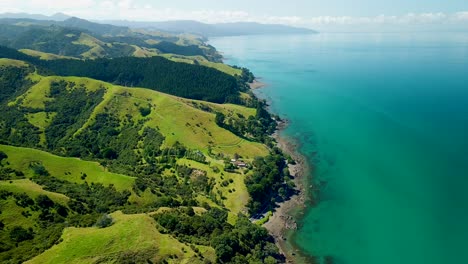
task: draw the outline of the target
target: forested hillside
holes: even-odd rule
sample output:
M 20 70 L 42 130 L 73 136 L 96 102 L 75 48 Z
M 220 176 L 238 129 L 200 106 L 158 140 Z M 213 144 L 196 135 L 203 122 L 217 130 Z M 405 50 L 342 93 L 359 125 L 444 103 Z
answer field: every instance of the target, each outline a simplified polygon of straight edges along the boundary
M 271 210 L 277 202 L 287 198 L 293 190 L 285 158 L 268 136 L 275 128 L 276 123 L 265 109 L 264 103 L 252 98 L 254 109 L 239 105 L 206 102 L 228 102 L 243 89 L 242 83 L 252 75 L 247 72 L 237 78 L 207 67 L 174 62 L 161 58 L 121 58 L 86 61 L 78 60 L 42 60 L 3 46 L 0 51 L 0 178 L 0 263 L 19 263 L 27 260 L 31 263 L 279 263 L 284 260 L 265 229 L 249 221 L 248 216 Z M 184 99 L 155 91 L 169 88 L 166 92 L 204 100 Z M 151 90 L 131 86 L 146 86 Z
M 0 47 L 0 57 L 14 59 L 23 60 L 39 67 L 48 74 L 52 74 L 64 76 L 72 76 L 89 77 L 95 79 L 130 87 L 138 86 L 155 90 L 182 97 L 219 103 L 242 103 L 238 93 L 246 88 L 239 85 L 241 81 L 240 77 L 236 78 L 212 68 L 184 63 L 179 63 L 171 61 L 161 57 L 140 58 L 130 57 L 126 57 L 111 59 L 79 60 L 66 59 L 48 60 L 42 60 L 35 58 L 5 47 Z
M 212 62 L 220 62 L 221 56 L 213 48 L 194 36 L 172 35 L 155 31 L 135 30 L 123 27 L 95 23 L 74 17 L 63 21 L 53 21 L 26 19 L 0 19 L 0 45 L 6 46 L 17 49 L 29 49 L 47 53 L 84 59 L 103 58 L 113 58 L 127 56 L 139 56 L 138 51 L 143 49 L 147 55 L 155 56 L 159 54 L 177 54 L 187 56 L 201 56 Z

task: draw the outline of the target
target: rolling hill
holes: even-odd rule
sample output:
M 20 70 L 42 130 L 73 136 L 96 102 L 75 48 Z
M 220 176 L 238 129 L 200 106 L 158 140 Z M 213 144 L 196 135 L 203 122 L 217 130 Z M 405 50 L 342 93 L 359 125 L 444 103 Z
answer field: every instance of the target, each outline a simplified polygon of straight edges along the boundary
M 145 88 L 127 87 L 86 77 L 57 75 L 58 71 L 46 67 L 63 59 L 43 60 L 9 49 L 3 49 L 0 58 L 0 211 L 0 263 L 110 263 L 246 263 L 250 261 L 275 263 L 282 262 L 282 257 L 266 230 L 250 222 L 246 216 L 261 207 L 273 208 L 279 196 L 275 195 L 280 188 L 289 188 L 285 158 L 267 135 L 273 131 L 276 125 L 259 101 L 255 109 L 240 105 L 215 103 L 178 97 Z M 193 64 L 170 62 L 171 67 L 183 65 L 199 68 L 205 67 Z M 244 166 L 238 167 L 231 159 L 242 160 Z M 159 61 L 147 60 L 148 65 L 156 65 Z
M 169 53 L 184 56 L 200 56 L 212 62 L 221 62 L 221 57 L 214 48 L 206 44 L 200 39 L 191 35 L 174 35 L 152 30 L 134 30 L 127 27 L 96 23 L 74 17 L 62 21 L 46 20 L 39 20 L 27 18 L 0 18 L 0 45 L 8 46 L 17 49 L 29 49 L 61 56 L 68 56 L 83 59 L 106 58 L 112 58 L 128 56 L 133 56 L 135 52 L 143 49 L 153 56 Z

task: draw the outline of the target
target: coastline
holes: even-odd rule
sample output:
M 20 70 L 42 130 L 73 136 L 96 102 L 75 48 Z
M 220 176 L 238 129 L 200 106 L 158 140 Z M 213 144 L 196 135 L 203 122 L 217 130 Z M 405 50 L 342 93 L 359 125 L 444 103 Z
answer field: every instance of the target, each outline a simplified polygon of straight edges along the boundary
M 255 78 L 253 82 L 248 84 L 251 90 L 253 90 L 265 87 L 266 86 L 268 85 L 260 80 L 261 79 Z
M 298 145 L 293 138 L 289 138 L 281 134 L 289 124 L 288 120 L 280 122 L 277 130 L 272 136 L 276 141 L 279 148 L 286 154 L 291 156 L 294 160 L 296 164 L 288 164 L 289 170 L 295 184 L 297 193 L 292 196 L 287 201 L 280 203 L 273 213 L 268 222 L 263 225 L 274 238 L 277 245 L 281 252 L 286 258 L 286 263 L 311 263 L 312 259 L 304 254 L 294 245 L 292 240 L 294 233 L 298 226 L 298 222 L 304 213 L 309 195 L 305 187 L 309 185 L 309 180 L 307 176 L 311 169 L 304 156 L 297 151 Z
M 306 187 L 310 185 L 310 179 L 307 177 L 312 170 L 311 165 L 306 162 L 306 158 L 298 151 L 299 143 L 294 139 L 281 134 L 289 125 L 289 120 L 283 120 L 278 123 L 278 128 L 271 136 L 277 143 L 277 147 L 281 149 L 285 154 L 291 156 L 296 164 L 288 164 L 288 168 L 295 184 L 297 193 L 290 197 L 290 199 L 278 204 L 278 206 L 270 217 L 268 221 L 263 225 L 274 239 L 277 246 L 286 259 L 286 263 L 314 263 L 313 258 L 302 253 L 298 247 L 292 242 L 295 231 L 298 227 L 298 223 L 305 212 L 307 201 L 311 195 Z M 256 77 L 253 83 L 249 84 L 250 88 L 254 90 L 268 86 Z

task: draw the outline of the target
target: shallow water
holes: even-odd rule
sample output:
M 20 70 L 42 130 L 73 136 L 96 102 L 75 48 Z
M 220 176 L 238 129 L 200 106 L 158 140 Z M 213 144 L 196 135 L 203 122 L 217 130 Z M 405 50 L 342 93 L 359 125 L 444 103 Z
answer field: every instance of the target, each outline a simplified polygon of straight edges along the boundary
M 317 207 L 309 207 L 301 226 L 294 236 L 294 242 L 307 254 L 321 257 L 330 255 L 336 263 L 414 263 L 468 263 L 468 33 L 406 33 L 402 34 L 327 34 L 295 36 L 257 36 L 217 38 L 209 42 L 227 56 L 227 63 L 248 67 L 269 86 L 257 91 L 260 96 L 270 100 L 273 111 L 290 120 L 291 124 L 284 134 L 296 138 L 301 144 L 301 151 L 316 168 L 313 180 L 320 188 Z

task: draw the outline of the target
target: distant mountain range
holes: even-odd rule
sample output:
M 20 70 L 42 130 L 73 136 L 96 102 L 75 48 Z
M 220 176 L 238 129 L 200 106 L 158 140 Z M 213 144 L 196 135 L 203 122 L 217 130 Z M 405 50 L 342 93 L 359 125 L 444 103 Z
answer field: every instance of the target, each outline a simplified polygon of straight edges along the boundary
M 205 37 L 234 36 L 243 35 L 289 34 L 313 34 L 318 32 L 310 29 L 294 27 L 278 24 L 264 24 L 252 22 L 221 23 L 215 24 L 209 24 L 191 20 L 183 20 L 156 22 L 143 22 L 120 20 L 110 20 L 106 21 L 95 21 L 93 22 L 109 24 L 122 27 L 150 29 L 171 33 L 187 33 L 194 34 Z M 82 26 L 86 20 L 72 17 L 62 13 L 59 13 L 49 16 L 38 14 L 16 13 L 4 13 L 0 15 L 0 19 L 5 18 L 15 18 L 41 20 L 56 21 L 63 21 L 66 26 L 73 26 L 73 24 L 78 23 Z M 89 23 L 90 28 L 96 24 Z
M 103 21 L 105 23 L 133 28 L 140 28 L 153 29 L 173 33 L 190 33 L 200 35 L 206 37 L 231 36 L 246 35 L 284 34 L 313 34 L 318 32 L 314 30 L 304 28 L 300 28 L 277 24 L 264 24 L 252 22 L 221 23 L 215 24 L 208 24 L 196 21 L 190 20 L 165 21 L 161 22 L 141 22 L 117 20 L 111 21 Z
M 44 20 L 63 21 L 68 19 L 72 17 L 62 13 L 57 13 L 53 15 L 49 16 L 44 15 L 40 14 L 17 13 L 3 13 L 1 14 L 0 15 L 0 19 L 3 18 L 16 18 L 25 19 Z

